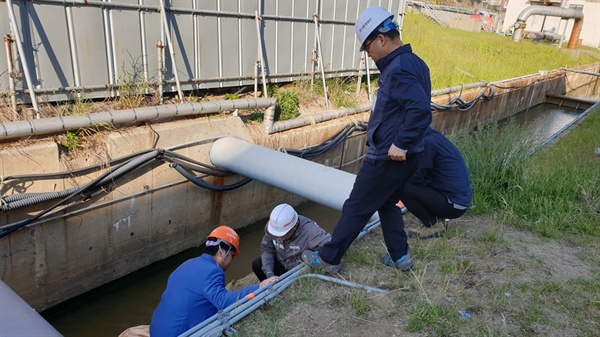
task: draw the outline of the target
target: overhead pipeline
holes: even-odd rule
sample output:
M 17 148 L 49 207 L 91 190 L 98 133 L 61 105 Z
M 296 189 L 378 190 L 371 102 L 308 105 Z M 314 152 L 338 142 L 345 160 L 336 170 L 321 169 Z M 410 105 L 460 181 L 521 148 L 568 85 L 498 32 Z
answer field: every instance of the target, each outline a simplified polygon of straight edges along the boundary
M 519 15 L 514 25 L 515 30 L 513 34 L 513 41 L 517 42 L 523 39 L 524 37 L 527 19 L 532 15 L 538 15 L 558 17 L 565 19 L 573 19 L 575 20 L 567 48 L 572 49 L 576 49 L 583 24 L 584 15 L 582 11 L 568 8 L 536 5 L 532 5 L 523 10 Z

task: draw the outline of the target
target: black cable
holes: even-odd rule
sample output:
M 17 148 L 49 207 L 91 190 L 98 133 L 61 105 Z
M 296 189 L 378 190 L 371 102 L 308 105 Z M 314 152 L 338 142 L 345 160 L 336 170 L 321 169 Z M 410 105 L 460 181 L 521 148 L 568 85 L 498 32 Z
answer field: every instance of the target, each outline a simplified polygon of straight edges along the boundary
M 120 166 L 120 167 L 113 171 L 108 171 L 103 174 L 92 182 L 86 184 L 82 187 L 78 188 L 60 201 L 48 208 L 35 215 L 34 217 L 19 221 L 15 223 L 2 227 L 7 229 L 0 231 L 0 238 L 4 237 L 42 217 L 49 212 L 76 196 L 82 194 L 85 200 L 87 197 L 85 193 L 102 186 L 108 181 L 113 181 L 127 173 L 132 171 L 131 162 L 130 162 Z M 132 164 L 137 164 L 149 156 L 142 156 L 142 158 Z M 114 174 L 118 176 L 113 180 L 110 176 Z
M 155 151 L 153 148 L 148 150 L 138 151 L 138 152 L 115 159 L 108 162 L 68 171 L 66 171 L 55 173 L 32 174 L 9 176 L 3 178 L 4 181 L 15 180 L 22 180 L 27 179 L 27 180 L 50 179 L 60 179 L 66 177 L 70 177 L 86 173 L 93 170 L 100 168 L 106 167 L 110 167 L 121 163 L 127 161 L 151 151 Z
M 481 89 L 474 99 L 467 101 L 463 100 L 460 96 L 450 99 L 446 104 L 438 104 L 434 102 L 431 102 L 431 106 L 433 111 L 440 111 L 450 109 L 455 109 L 461 111 L 466 111 L 474 107 L 479 100 L 482 99 L 489 101 L 495 96 L 495 92 L 494 85 L 489 85 L 482 89 Z M 486 93 L 488 90 L 489 94 Z
M 291 155 L 310 160 L 315 158 L 329 151 L 339 145 L 353 133 L 357 128 L 354 124 L 350 124 L 343 129 L 339 132 L 333 135 L 323 143 L 319 145 L 300 150 L 295 149 L 287 148 L 281 150 Z M 364 128 L 361 124 L 361 128 L 365 129 Z
M 254 179 L 246 178 L 241 181 L 234 184 L 223 186 L 218 186 L 207 183 L 190 172 L 180 165 L 174 163 L 170 165 L 176 170 L 183 176 L 191 182 L 200 187 L 207 189 L 211 191 L 229 191 L 243 186 Z
M 121 165 L 114 169 L 109 171 L 82 187 L 78 186 L 57 192 L 39 193 L 27 193 L 7 196 L 2 198 L 3 203 L 0 207 L 0 211 L 7 211 L 36 204 L 83 193 L 85 190 L 106 189 L 108 184 L 112 184 L 122 177 L 131 172 L 138 169 L 155 159 L 160 152 L 154 150 Z
M 169 162 L 178 161 L 178 163 L 182 163 L 185 161 L 196 165 L 195 166 L 187 164 L 190 167 L 195 167 L 198 169 L 192 169 L 195 171 L 201 172 L 212 175 L 223 176 L 227 175 L 227 171 L 213 165 L 202 163 L 180 154 L 169 150 L 164 150 L 163 153 L 162 158 Z

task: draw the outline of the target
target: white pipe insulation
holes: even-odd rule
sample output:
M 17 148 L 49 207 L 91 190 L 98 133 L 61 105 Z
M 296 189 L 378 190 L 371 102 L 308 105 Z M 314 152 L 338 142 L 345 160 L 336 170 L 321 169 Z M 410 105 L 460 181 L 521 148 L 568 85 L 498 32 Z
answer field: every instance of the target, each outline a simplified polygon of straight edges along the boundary
M 300 196 L 333 209 L 341 211 L 343 204 L 348 197 L 355 181 L 356 175 L 330 167 L 250 143 L 244 140 L 232 137 L 226 137 L 218 140 L 212 145 L 210 152 L 210 160 L 214 165 L 270 185 Z M 378 220 L 379 216 L 376 212 L 370 221 Z
M 68 116 L 11 122 L 0 124 L 0 141 L 24 137 L 47 135 L 55 133 L 95 127 L 100 128 L 109 125 L 121 125 L 133 122 L 148 121 L 176 117 L 206 114 L 217 113 L 221 111 L 240 109 L 266 108 L 275 105 L 277 99 L 271 98 L 253 98 L 247 99 L 227 100 L 197 103 L 188 103 L 173 105 L 166 105 L 93 113 L 77 116 Z

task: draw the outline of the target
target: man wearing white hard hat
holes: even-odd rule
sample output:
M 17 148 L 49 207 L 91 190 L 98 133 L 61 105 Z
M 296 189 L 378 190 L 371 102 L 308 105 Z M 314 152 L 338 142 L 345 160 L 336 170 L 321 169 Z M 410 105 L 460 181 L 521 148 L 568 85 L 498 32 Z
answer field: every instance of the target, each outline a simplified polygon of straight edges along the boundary
M 416 170 L 424 148 L 424 138 L 426 131 L 432 120 L 431 109 L 431 83 L 429 69 L 425 62 L 413 53 L 410 45 L 402 42 L 393 14 L 381 7 L 375 6 L 366 9 L 361 13 L 355 24 L 355 31 L 360 44 L 360 50 L 366 52 L 380 70 L 379 89 L 374 98 L 367 130 L 368 150 L 349 197 L 343 205 L 341 217 L 334 229 L 331 241 L 325 245 L 317 252 L 303 256 L 304 260 L 313 267 L 321 266 L 330 272 L 336 272 L 340 270 L 341 259 L 374 213 L 378 212 L 387 249 L 379 258 L 383 264 L 405 271 L 410 270 L 413 266 L 412 258 L 408 251 L 408 244 L 403 222 L 401 208 L 397 207 L 398 200 L 407 182 Z
M 324 244 L 330 240 L 331 236 L 325 230 L 318 226 L 316 222 L 297 214 L 293 207 L 287 204 L 280 204 L 273 209 L 270 215 L 269 221 L 265 227 L 265 234 L 261 243 L 261 256 L 254 260 L 252 266 L 254 272 L 260 281 L 267 279 L 273 276 L 280 276 L 289 270 L 302 263 L 302 253 L 305 251 L 317 251 Z

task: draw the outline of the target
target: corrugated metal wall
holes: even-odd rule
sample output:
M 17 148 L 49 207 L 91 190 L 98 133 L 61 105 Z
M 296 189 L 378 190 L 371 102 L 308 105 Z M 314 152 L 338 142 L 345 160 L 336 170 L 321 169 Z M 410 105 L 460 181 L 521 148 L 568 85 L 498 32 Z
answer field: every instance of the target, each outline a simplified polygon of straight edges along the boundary
M 30 102 L 25 68 L 29 69 L 31 85 L 39 101 L 54 101 L 72 98 L 74 93 L 85 92 L 86 97 L 111 97 L 118 94 L 118 85 L 146 82 L 150 91 L 172 92 L 221 87 L 254 86 L 260 91 L 263 82 L 291 81 L 325 73 L 326 77 L 357 75 L 362 67 L 353 25 L 360 12 L 369 6 L 380 5 L 397 15 L 403 13 L 404 1 L 383 0 L 375 1 L 342 0 L 127 0 L 5 0 L 0 5 L 0 29 L 3 36 L 13 41 L 4 43 L 6 57 L 0 57 L 0 93 L 6 97 L 11 92 L 8 59 L 12 58 L 14 66 L 15 91 L 20 102 Z M 22 45 L 18 46 L 14 29 L 18 30 Z M 10 19 L 13 12 L 15 21 L 13 26 Z M 26 68 L 19 61 L 26 61 Z

